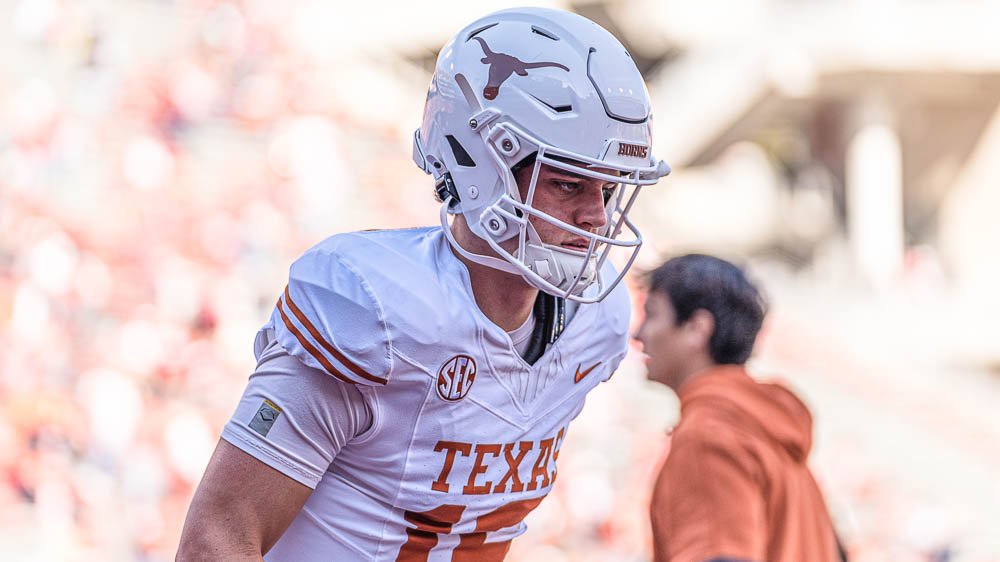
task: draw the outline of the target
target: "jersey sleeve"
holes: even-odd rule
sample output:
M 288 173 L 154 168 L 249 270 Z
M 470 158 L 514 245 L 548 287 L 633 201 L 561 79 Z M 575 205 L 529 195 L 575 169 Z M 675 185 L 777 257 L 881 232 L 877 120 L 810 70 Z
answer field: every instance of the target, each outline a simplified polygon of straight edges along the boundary
M 269 323 L 282 347 L 305 364 L 349 384 L 386 385 L 392 367 L 391 342 L 383 307 L 357 267 L 351 265 L 336 253 L 313 248 L 291 265 L 288 285 L 278 301 Z
M 766 557 L 766 502 L 756 468 L 739 450 L 741 446 L 733 437 L 711 437 L 699 432 L 675 437 L 669 454 L 654 487 L 651 509 L 655 559 L 679 562 L 695 562 L 726 557 L 751 561 L 763 561 Z
M 258 365 L 251 377 L 234 414 L 223 430 L 221 438 L 285 475 L 314 489 L 337 454 L 351 439 L 364 433 L 373 424 L 373 415 L 357 386 L 341 384 L 322 372 L 307 366 L 288 354 L 272 336 L 266 329 L 258 338 Z

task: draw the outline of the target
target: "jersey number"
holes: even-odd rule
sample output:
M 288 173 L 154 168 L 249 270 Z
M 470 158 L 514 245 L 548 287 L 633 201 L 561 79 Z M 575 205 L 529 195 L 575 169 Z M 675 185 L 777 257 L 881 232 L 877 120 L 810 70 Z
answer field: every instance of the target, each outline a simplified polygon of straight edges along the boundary
M 451 558 L 452 562 L 498 562 L 503 560 L 510 546 L 510 540 L 501 542 L 486 543 L 487 533 L 517 525 L 542 501 L 543 497 L 512 502 L 491 512 L 486 513 L 477 518 L 475 531 L 460 535 L 460 543 L 454 550 Z M 404 518 L 416 528 L 407 528 L 407 541 L 403 545 L 396 560 L 400 562 L 427 562 L 430 551 L 438 544 L 438 536 L 442 534 L 450 534 L 454 524 L 459 522 L 466 506 L 456 505 L 443 505 L 432 510 L 424 512 L 405 512 Z

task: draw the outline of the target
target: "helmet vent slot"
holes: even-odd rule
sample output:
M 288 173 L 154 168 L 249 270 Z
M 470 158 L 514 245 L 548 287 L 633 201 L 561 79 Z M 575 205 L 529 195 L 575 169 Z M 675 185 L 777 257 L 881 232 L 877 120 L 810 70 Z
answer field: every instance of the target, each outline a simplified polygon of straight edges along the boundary
M 496 22 L 487 24 L 474 30 L 467 35 L 466 41 L 468 41 L 483 31 L 492 27 L 496 26 L 500 22 Z
M 547 38 L 555 41 L 559 41 L 561 39 L 553 33 L 543 28 L 537 27 L 539 26 L 531 25 L 532 32 Z
M 456 163 L 461 166 L 468 167 L 475 167 L 476 163 L 453 135 L 446 135 L 447 140 L 455 157 Z
M 471 86 L 466 78 L 463 74 L 459 73 L 455 75 L 455 80 L 458 85 L 472 112 L 476 113 L 480 111 L 481 107 Z
M 571 104 L 557 104 L 550 103 L 530 93 L 528 93 L 532 98 L 552 111 L 556 113 L 564 113 L 569 112 L 573 109 Z

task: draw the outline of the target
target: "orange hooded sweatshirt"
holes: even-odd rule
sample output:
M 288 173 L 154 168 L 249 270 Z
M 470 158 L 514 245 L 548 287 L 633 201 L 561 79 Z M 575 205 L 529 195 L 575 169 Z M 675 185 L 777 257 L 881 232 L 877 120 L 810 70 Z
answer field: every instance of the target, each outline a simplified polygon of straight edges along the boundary
M 779 385 L 759 383 L 748 376 L 742 366 L 723 365 L 701 373 L 680 387 L 681 419 L 672 434 L 670 451 L 654 486 L 651 509 L 656 562 L 702 562 L 718 558 L 762 562 L 839 562 L 835 533 L 821 493 L 806 463 L 811 446 L 812 418 L 805 405 L 789 390 Z

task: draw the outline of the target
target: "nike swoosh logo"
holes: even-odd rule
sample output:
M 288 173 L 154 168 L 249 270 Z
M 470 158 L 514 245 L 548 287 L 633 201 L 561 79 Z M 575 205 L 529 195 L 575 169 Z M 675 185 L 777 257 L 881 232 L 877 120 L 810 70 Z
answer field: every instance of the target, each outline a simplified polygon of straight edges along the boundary
M 591 366 L 585 370 L 581 371 L 580 368 L 582 364 L 579 365 L 576 371 L 574 382 L 578 383 L 584 378 L 592 371 L 603 362 L 599 362 Z

